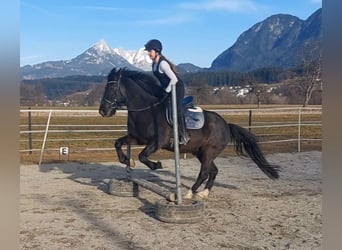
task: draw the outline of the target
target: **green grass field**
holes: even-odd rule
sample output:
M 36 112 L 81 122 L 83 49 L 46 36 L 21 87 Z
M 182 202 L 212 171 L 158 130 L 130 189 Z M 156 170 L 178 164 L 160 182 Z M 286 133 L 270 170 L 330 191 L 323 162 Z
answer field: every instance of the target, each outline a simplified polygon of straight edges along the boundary
M 116 153 L 113 147 L 115 139 L 125 134 L 125 127 L 127 116 L 119 114 L 111 118 L 103 118 L 97 114 L 98 107 L 85 107 L 76 109 L 80 112 L 70 112 L 76 108 L 53 108 L 57 112 L 52 111 L 49 129 L 46 139 L 45 148 L 43 156 L 43 162 L 73 161 L 82 162 L 96 162 L 117 161 Z M 290 106 L 263 106 L 262 109 L 255 109 L 255 106 L 236 105 L 234 106 L 206 106 L 202 108 L 211 110 L 224 109 L 231 109 L 221 114 L 224 119 L 230 123 L 234 123 L 247 128 L 249 124 L 249 109 L 252 109 L 251 126 L 250 131 L 256 135 L 260 143 L 262 149 L 266 154 L 270 153 L 285 152 L 296 152 L 298 149 L 298 143 L 297 139 L 299 130 L 298 125 L 299 117 L 298 110 L 294 109 L 286 110 L 280 109 L 270 110 L 270 108 L 287 108 Z M 321 150 L 322 146 L 322 115 L 320 106 L 314 109 L 302 110 L 300 117 L 301 123 L 300 132 L 302 140 L 300 146 L 301 151 L 316 150 Z M 48 116 L 47 108 L 32 108 L 31 117 L 31 126 L 32 152 L 20 152 L 21 163 L 26 164 L 35 163 L 39 162 Z M 20 150 L 30 150 L 28 129 L 29 129 L 27 112 L 20 112 Z M 174 154 L 161 150 L 155 154 L 150 158 L 155 159 L 172 158 Z M 69 147 L 69 156 L 59 156 L 59 147 Z M 232 147 L 227 146 L 226 150 L 220 156 L 225 157 L 232 155 L 237 155 L 233 152 Z M 137 159 L 137 155 L 141 149 L 132 150 L 134 160 Z M 268 143 L 271 141 L 277 141 L 282 140 L 284 142 Z M 42 110 L 45 112 L 37 112 L 34 110 Z M 22 106 L 21 111 L 27 108 Z M 104 130 L 117 130 L 116 132 Z M 267 109 L 267 112 L 260 112 Z M 294 140 L 285 142 L 284 140 Z M 93 112 L 84 112 L 93 110 Z

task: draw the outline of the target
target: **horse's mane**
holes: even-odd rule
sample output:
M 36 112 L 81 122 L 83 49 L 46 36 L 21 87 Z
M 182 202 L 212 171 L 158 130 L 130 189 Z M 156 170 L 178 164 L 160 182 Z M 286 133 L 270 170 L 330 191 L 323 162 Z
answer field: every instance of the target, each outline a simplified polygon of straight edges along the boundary
M 133 70 L 126 68 L 119 69 L 114 68 L 109 74 L 108 76 L 108 80 L 113 79 L 115 74 L 121 74 L 121 78 L 123 79 L 128 78 L 135 82 L 138 85 L 144 90 L 148 93 L 155 97 L 162 98 L 165 94 L 165 92 L 161 86 L 158 80 L 150 73 L 149 73 L 142 71 Z

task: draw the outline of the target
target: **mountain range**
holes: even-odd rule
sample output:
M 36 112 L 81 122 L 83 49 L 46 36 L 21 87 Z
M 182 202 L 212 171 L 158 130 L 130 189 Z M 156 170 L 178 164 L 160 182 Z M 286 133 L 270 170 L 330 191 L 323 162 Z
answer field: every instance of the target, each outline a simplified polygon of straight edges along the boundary
M 273 67 L 286 68 L 291 68 L 296 67 L 302 63 L 303 57 L 307 49 L 314 51 L 317 57 L 319 56 L 320 41 L 322 36 L 322 9 L 319 9 L 311 15 L 308 19 L 304 21 L 294 16 L 282 14 L 274 15 L 254 25 L 249 29 L 241 34 L 233 46 L 221 53 L 212 63 L 211 70 L 224 69 L 240 72 L 253 70 L 259 68 Z
M 106 75 L 114 67 L 126 67 L 134 69 L 143 69 L 150 68 L 151 62 L 148 61 L 147 56 L 142 49 L 135 51 L 127 51 L 118 48 L 114 49 L 107 44 L 105 40 L 101 39 L 100 41 L 76 57 L 70 60 L 51 61 L 45 62 L 31 66 L 32 65 L 27 65 L 21 68 L 21 72 L 22 78 L 27 80 L 30 79 L 49 78 L 64 77 L 74 75 Z
M 295 16 L 282 14 L 274 15 L 254 25 L 249 29 L 241 34 L 233 45 L 215 58 L 212 63 L 210 68 L 204 69 L 190 63 L 184 63 L 177 65 L 177 69 L 181 73 L 203 71 L 208 71 L 225 70 L 243 72 L 254 70 L 259 68 L 270 67 L 289 68 L 298 66 L 301 62 L 305 48 L 310 47 L 316 51 L 320 48 L 320 42 L 322 34 L 322 9 L 320 8 L 306 20 L 302 20 Z M 75 75 L 92 75 L 105 76 L 114 67 L 126 67 L 138 70 L 150 70 L 152 62 L 143 48 L 136 50 L 127 50 L 120 48 L 111 48 L 103 39 L 76 57 L 68 60 L 52 61 L 45 62 L 33 65 L 27 65 L 20 68 L 22 79 L 34 79 L 63 77 Z

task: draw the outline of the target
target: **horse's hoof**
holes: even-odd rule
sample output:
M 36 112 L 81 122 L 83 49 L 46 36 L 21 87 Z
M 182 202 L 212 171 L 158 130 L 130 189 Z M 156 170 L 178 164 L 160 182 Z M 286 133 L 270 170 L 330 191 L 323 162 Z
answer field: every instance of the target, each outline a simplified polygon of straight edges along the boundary
M 157 169 L 163 169 L 161 162 L 158 161 L 157 165 Z
M 187 193 L 182 197 L 185 199 L 192 199 L 193 195 L 193 193 L 191 189 L 189 189 Z
M 136 167 L 135 166 L 135 161 L 131 158 L 129 161 L 129 166 L 132 168 Z
M 176 194 L 174 193 L 170 193 L 168 198 L 166 199 L 169 201 L 173 202 L 177 200 L 176 198 Z
M 153 170 L 162 169 L 163 168 L 161 162 L 159 161 L 157 162 L 155 162 Z
M 209 195 L 209 190 L 207 189 L 203 189 L 205 190 L 196 193 L 195 196 L 196 198 L 203 199 L 208 199 Z

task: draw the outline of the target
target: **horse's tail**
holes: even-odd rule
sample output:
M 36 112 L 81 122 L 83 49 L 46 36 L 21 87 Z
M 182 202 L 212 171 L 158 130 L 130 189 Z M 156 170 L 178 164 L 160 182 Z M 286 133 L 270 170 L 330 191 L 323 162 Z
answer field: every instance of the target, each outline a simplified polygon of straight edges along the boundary
M 228 123 L 227 125 L 230 132 L 231 140 L 235 148 L 235 150 L 238 155 L 246 156 L 245 151 L 248 155 L 258 166 L 269 178 L 274 179 L 279 179 L 279 167 L 275 165 L 271 165 L 265 158 L 260 148 L 254 135 L 245 129 L 237 125 Z

